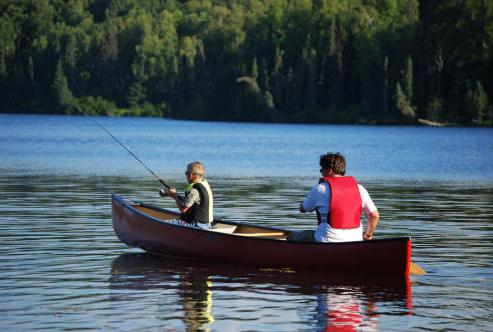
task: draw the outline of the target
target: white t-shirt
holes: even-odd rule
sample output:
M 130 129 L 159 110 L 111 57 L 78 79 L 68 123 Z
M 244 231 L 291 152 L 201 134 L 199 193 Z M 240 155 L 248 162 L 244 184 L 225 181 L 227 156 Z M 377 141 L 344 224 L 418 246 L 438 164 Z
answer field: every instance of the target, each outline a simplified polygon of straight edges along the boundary
M 314 186 L 303 202 L 302 205 L 305 211 L 310 212 L 317 210 L 321 217 L 321 223 L 319 224 L 314 236 L 317 242 L 335 242 L 356 241 L 360 241 L 364 238 L 362 237 L 363 229 L 361 223 L 360 227 L 351 229 L 335 229 L 330 226 L 327 220 L 327 216 L 329 211 L 330 191 L 328 184 L 324 182 Z M 362 209 L 367 217 L 372 212 L 376 211 L 377 209 L 367 191 L 362 185 L 358 184 L 358 186 L 362 202 Z

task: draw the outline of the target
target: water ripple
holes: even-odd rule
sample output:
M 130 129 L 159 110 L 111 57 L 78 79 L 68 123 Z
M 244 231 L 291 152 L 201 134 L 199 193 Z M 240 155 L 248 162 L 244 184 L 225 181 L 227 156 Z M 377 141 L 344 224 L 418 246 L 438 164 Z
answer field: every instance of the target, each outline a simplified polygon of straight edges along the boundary
M 159 198 L 153 179 L 141 178 L 42 175 L 29 177 L 29 186 L 23 176 L 0 176 L 0 183 L 0 274 L 0 309 L 3 319 L 0 325 L 4 330 L 208 330 L 261 331 L 318 330 L 337 325 L 337 319 L 353 319 L 358 329 L 367 331 L 412 329 L 433 330 L 488 330 L 493 321 L 490 308 L 493 291 L 491 251 L 493 231 L 493 188 L 489 186 L 472 186 L 431 182 L 364 182 L 383 216 L 375 237 L 413 236 L 413 259 L 429 271 L 426 276 L 412 277 L 412 297 L 405 286 L 365 284 L 273 271 L 206 265 L 196 262 L 167 259 L 142 253 L 119 242 L 112 229 L 110 193 L 114 192 L 173 209 L 173 202 Z M 314 215 L 298 213 L 298 204 L 315 179 L 295 177 L 291 178 L 210 178 L 216 193 L 216 215 L 224 219 L 295 229 L 314 228 Z M 170 179 L 173 183 L 182 183 L 182 178 Z

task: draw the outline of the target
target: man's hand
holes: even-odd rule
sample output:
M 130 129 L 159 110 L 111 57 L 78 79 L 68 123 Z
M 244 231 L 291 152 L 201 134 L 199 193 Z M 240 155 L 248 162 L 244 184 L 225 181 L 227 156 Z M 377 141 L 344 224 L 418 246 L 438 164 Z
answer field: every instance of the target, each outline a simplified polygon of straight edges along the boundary
M 301 213 L 305 213 L 306 211 L 303 206 L 303 202 L 300 202 L 299 209 L 299 210 Z

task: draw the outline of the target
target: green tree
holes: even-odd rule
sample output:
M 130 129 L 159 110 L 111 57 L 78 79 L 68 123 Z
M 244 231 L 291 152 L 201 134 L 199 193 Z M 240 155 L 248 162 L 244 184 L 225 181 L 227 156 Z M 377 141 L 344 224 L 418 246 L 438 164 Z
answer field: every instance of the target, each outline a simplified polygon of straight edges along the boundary
M 253 79 L 257 80 L 259 74 L 258 72 L 258 68 L 257 59 L 255 56 L 253 59 L 251 71 L 251 75 L 250 75 Z
M 58 113 L 71 113 L 74 109 L 74 103 L 75 101 L 71 91 L 70 90 L 66 79 L 61 61 L 58 61 L 54 79 L 52 86 L 52 106 L 54 111 Z
M 471 123 L 477 125 L 490 125 L 490 121 L 491 117 L 490 111 L 488 103 L 488 98 L 485 90 L 480 82 L 475 82 L 472 88 L 468 89 L 465 98 L 465 112 L 469 115 Z
M 137 63 L 132 66 L 132 71 L 134 79 L 130 87 L 127 100 L 130 107 L 134 109 L 138 109 L 146 100 L 146 86 L 147 76 L 143 67 L 142 64 Z
M 397 83 L 396 84 L 396 93 L 395 95 L 396 107 L 400 113 L 400 114 L 403 118 L 405 122 L 412 122 L 414 121 L 416 116 L 413 108 L 410 102 L 410 101 L 403 91 L 399 82 Z
M 411 57 L 410 55 L 407 59 L 406 64 L 406 69 L 404 74 L 403 85 L 403 92 L 409 101 L 410 101 L 412 104 L 414 91 L 413 86 L 414 82 L 413 81 L 413 62 Z

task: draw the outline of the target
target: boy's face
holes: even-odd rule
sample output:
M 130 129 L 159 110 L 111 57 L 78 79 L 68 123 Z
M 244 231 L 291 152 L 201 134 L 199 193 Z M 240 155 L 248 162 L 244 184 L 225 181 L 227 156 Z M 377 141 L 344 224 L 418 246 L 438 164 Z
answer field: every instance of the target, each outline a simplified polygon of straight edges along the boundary
M 192 183 L 198 180 L 199 180 L 199 176 L 195 174 L 193 174 L 191 170 L 187 170 L 185 173 L 188 183 Z

